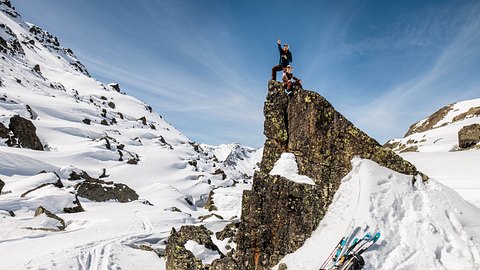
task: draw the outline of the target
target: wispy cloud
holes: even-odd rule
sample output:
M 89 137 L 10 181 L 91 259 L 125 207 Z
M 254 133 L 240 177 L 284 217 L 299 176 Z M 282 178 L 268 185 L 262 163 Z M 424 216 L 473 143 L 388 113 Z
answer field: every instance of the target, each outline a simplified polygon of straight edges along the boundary
M 376 99 L 366 105 L 359 108 L 356 120 L 359 126 L 375 134 L 383 141 L 394 136 L 400 136 L 412 122 L 407 123 L 404 119 L 411 119 L 411 115 L 415 115 L 421 118 L 426 117 L 440 107 L 457 100 L 461 95 L 468 99 L 478 94 L 478 87 L 469 87 L 470 82 L 459 81 L 449 76 L 464 68 L 468 70 L 471 63 L 479 60 L 480 52 L 478 45 L 480 41 L 480 5 L 475 3 L 464 7 L 454 15 L 458 16 L 453 19 L 460 23 L 452 24 L 450 28 L 441 30 L 453 33 L 452 38 L 440 52 L 431 66 L 415 78 L 406 81 L 386 91 Z M 426 27 L 434 32 L 440 30 L 429 25 L 437 25 L 433 22 L 426 25 L 420 25 L 416 30 L 410 29 L 411 33 L 420 33 L 407 36 L 409 44 L 413 38 L 417 44 L 425 41 L 422 33 L 426 33 Z M 425 18 L 424 14 L 413 14 L 416 16 L 422 16 L 424 20 L 431 20 L 435 18 Z M 442 38 L 449 35 L 441 34 Z M 473 96 L 462 95 L 468 93 Z M 480 83 L 479 78 L 475 82 Z M 442 19 L 437 17 L 435 19 Z

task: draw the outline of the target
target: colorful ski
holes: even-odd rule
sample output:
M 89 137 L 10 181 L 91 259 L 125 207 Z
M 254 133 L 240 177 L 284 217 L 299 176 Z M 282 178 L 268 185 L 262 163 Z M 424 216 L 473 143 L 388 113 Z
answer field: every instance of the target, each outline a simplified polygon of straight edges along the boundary
M 353 241 L 353 240 L 360 230 L 361 229 L 360 227 L 355 227 L 347 238 L 345 245 L 344 244 L 340 253 L 336 258 L 336 260 L 333 266 L 336 267 L 337 267 L 343 263 L 344 257 L 345 254 L 351 245 Z
M 341 248 L 341 245 L 345 238 L 343 237 L 338 243 L 329 255 L 323 264 L 321 265 L 320 270 L 324 270 L 327 265 L 329 264 L 332 259 L 338 248 Z
M 370 239 L 362 244 L 356 248 L 354 250 L 350 255 L 354 255 L 342 265 L 340 269 L 342 270 L 346 270 L 350 269 L 351 265 L 353 265 L 355 257 L 360 255 L 367 250 L 375 243 L 377 242 L 381 235 L 380 232 L 376 232 L 374 236 L 372 238 L 370 234 Z

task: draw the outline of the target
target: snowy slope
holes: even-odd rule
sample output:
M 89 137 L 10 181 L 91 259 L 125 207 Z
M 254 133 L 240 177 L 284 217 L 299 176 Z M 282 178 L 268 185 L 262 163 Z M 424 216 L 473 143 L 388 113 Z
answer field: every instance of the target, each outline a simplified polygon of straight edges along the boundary
M 458 131 L 464 126 L 480 123 L 480 99 L 473 99 L 448 105 L 442 108 L 430 116 L 412 125 L 404 138 L 391 140 L 387 143 L 394 151 L 401 152 L 446 152 L 458 149 Z
M 418 180 L 412 187 L 412 177 L 394 172 L 371 161 L 356 158 L 352 160 L 353 169 L 343 180 L 326 215 L 317 229 L 300 249 L 282 259 L 289 269 L 318 270 L 343 235 L 350 231 L 351 220 L 362 229 L 358 236 L 362 236 L 367 232 L 380 231 L 382 236 L 379 241 L 363 255 L 366 262 L 365 269 L 480 269 L 480 210 L 462 199 L 457 193 L 432 178 L 425 184 Z
M 480 165 L 480 150 L 477 146 L 467 150 L 458 150 L 458 132 L 463 126 L 480 123 L 480 99 L 474 99 L 455 103 L 445 106 L 430 116 L 412 125 L 405 138 L 389 140 L 388 144 L 404 158 L 414 164 L 418 169 L 458 192 L 463 198 L 479 207 L 480 207 Z
M 195 144 L 156 113 L 147 104 L 120 91 L 115 84 L 106 85 L 90 77 L 86 69 L 77 59 L 71 50 L 62 47 L 54 36 L 38 27 L 25 23 L 19 15 L 2 1 L 0 5 L 0 81 L 0 122 L 8 128 L 11 116 L 19 115 L 32 121 L 36 128 L 36 132 L 46 151 L 7 147 L 4 139 L 0 139 L 0 177 L 5 183 L 0 199 L 0 254 L 9 255 L 9 260 L 1 260 L 0 269 L 69 269 L 164 269 L 164 262 L 155 252 L 162 253 L 171 228 L 187 224 L 205 223 L 209 228 L 220 230 L 231 221 L 209 219 L 202 221 L 197 217 L 211 213 L 203 207 L 212 188 L 217 190 L 214 200 L 219 206 L 215 213 L 238 221 L 242 190 L 251 188 L 243 173 L 253 174 L 253 167 L 241 172 L 216 160 L 214 152 Z M 140 200 L 124 204 L 112 201 L 99 203 L 80 198 L 85 212 L 66 214 L 61 211 L 66 207 L 73 206 L 75 185 L 80 181 L 69 180 L 70 173 L 83 171 L 96 178 L 105 172 L 107 177 L 102 180 L 126 184 L 138 193 Z M 34 212 L 41 205 L 65 220 L 66 228 L 60 232 L 26 229 L 47 226 L 42 216 L 34 217 Z M 47 183 L 56 182 L 59 178 L 64 188 L 48 185 L 22 196 L 26 191 Z M 231 187 L 238 180 L 246 183 Z M 141 250 L 146 246 L 156 252 Z M 11 217 L 8 211 L 13 211 L 16 217 Z

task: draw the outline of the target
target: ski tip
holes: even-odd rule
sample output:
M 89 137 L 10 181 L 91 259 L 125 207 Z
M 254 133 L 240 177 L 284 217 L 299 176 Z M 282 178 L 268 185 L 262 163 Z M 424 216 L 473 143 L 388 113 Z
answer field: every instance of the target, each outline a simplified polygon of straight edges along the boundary
M 374 236 L 373 237 L 374 241 L 378 240 L 381 236 L 381 233 L 380 232 L 376 232 Z

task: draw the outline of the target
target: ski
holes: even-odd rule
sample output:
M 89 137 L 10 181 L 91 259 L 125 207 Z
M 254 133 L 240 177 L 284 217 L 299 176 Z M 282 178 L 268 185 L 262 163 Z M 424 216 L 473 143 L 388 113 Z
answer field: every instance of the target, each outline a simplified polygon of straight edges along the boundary
M 334 248 L 322 265 L 321 264 L 320 270 L 325 270 L 325 268 L 333 257 L 333 256 L 337 250 L 337 249 L 341 247 L 342 242 L 344 241 L 345 237 L 343 237 Z
M 337 245 L 334 249 L 332 253 L 322 265 L 323 266 L 319 269 L 332 269 L 332 268 L 340 257 L 341 254 L 348 240 L 349 236 L 355 229 L 354 225 L 355 225 L 355 219 L 351 220 L 345 231 L 344 236 Z M 349 228 L 351 228 L 349 234 Z
M 375 244 L 380 237 L 380 232 L 376 232 L 374 236 L 372 238 L 370 233 L 370 240 L 366 241 L 356 248 L 354 250 L 350 255 L 348 260 L 341 266 L 340 270 L 349 270 L 350 268 L 353 264 L 355 259 L 359 260 L 357 258 L 362 256 L 360 255 L 367 250 L 374 244 Z
M 361 239 L 356 238 L 356 242 L 354 239 L 354 243 L 348 247 L 348 248 L 342 256 L 334 266 L 337 268 L 342 266 L 347 258 L 347 257 L 358 245 L 362 245 L 367 242 L 372 238 L 372 235 L 369 231 L 368 233 L 366 233 L 364 237 Z
M 374 244 L 377 242 L 381 235 L 380 232 L 377 232 L 369 243 L 366 245 L 359 251 L 357 253 L 360 255 L 368 249 Z
M 336 261 L 333 266 L 335 268 L 342 264 L 345 258 L 345 254 L 351 246 L 353 242 L 356 235 L 357 235 L 361 228 L 359 227 L 355 227 L 357 228 L 353 229 L 349 236 L 347 238 L 345 245 L 343 246 L 341 251 L 336 258 Z

